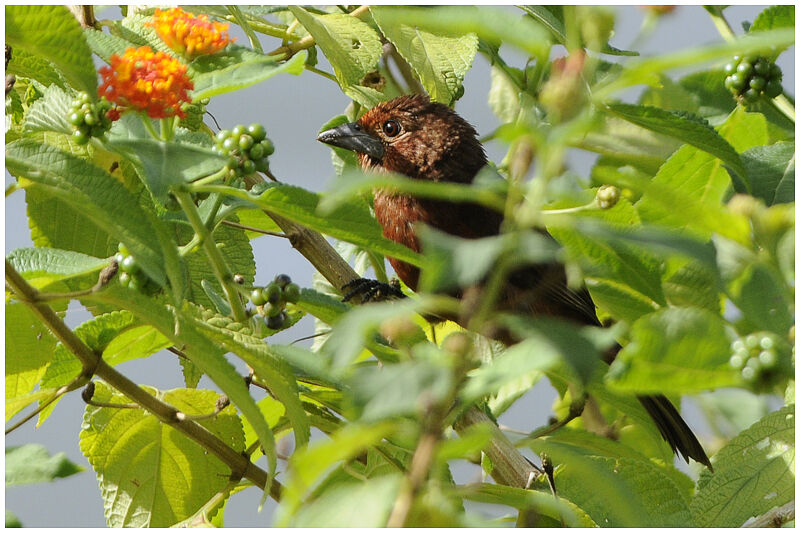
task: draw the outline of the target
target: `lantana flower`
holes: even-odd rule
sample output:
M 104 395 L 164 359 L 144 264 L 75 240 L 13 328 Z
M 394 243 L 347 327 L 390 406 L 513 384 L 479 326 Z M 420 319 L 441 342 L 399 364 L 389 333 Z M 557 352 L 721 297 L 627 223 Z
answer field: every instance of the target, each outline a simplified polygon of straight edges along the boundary
M 152 20 L 149 24 L 154 27 L 158 35 L 172 50 L 189 59 L 202 55 L 213 54 L 223 49 L 232 41 L 227 32 L 229 24 L 211 21 L 207 15 L 195 15 L 184 11 L 180 8 L 174 8 L 166 11 L 156 9 Z
M 187 75 L 187 67 L 179 60 L 163 52 L 153 52 L 148 46 L 137 48 L 128 48 L 122 56 L 115 54 L 110 57 L 110 66 L 102 67 L 99 71 L 104 81 L 98 90 L 100 96 L 104 96 L 110 101 L 120 106 L 146 112 L 152 118 L 165 118 L 175 116 L 184 117 L 185 113 L 181 108 L 183 104 L 191 101 L 187 91 L 193 90 L 193 84 Z

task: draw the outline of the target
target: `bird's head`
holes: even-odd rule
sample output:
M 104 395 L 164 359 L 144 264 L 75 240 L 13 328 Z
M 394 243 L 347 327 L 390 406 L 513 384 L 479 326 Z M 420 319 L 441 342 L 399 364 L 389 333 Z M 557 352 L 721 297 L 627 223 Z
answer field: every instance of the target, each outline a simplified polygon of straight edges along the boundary
M 318 140 L 324 143 L 354 151 L 358 154 L 362 168 L 397 172 L 413 178 L 440 181 L 470 182 L 480 168 L 486 164 L 486 157 L 473 127 L 446 105 L 430 101 L 426 95 L 412 95 L 399 97 L 376 106 L 361 117 L 357 122 L 345 124 L 323 132 L 318 136 Z

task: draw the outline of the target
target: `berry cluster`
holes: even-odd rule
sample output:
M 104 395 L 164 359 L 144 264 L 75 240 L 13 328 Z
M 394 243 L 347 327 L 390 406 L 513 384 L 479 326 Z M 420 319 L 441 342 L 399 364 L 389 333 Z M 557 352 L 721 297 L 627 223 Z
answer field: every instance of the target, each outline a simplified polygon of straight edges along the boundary
M 158 285 L 149 278 L 141 269 L 139 265 L 124 244 L 120 243 L 118 246 L 118 252 L 114 257 L 120 271 L 119 280 L 122 285 L 129 288 L 145 294 L 153 294 L 159 289 Z
M 727 76 L 724 83 L 726 88 L 730 90 L 742 104 L 753 103 L 765 96 L 773 99 L 782 93 L 782 71 L 775 63 L 764 57 L 744 56 L 734 56 L 733 60 L 723 68 Z
M 784 344 L 774 334 L 767 332 L 757 332 L 735 340 L 731 345 L 733 353 L 729 360 L 730 366 L 740 371 L 742 378 L 758 388 L 766 388 L 775 383 L 785 365 L 787 356 Z
M 221 130 L 216 137 L 216 142 L 213 151 L 232 157 L 227 167 L 238 177 L 247 176 L 257 171 L 266 172 L 269 168 L 268 158 L 274 151 L 274 144 L 266 135 L 266 129 L 260 124 L 255 123 L 248 126 L 238 125 L 231 130 Z
M 88 143 L 91 137 L 101 137 L 111 128 L 114 112 L 113 104 L 103 97 L 98 101 L 93 103 L 87 93 L 81 93 L 80 97 L 72 101 L 71 110 L 67 120 L 74 126 L 73 136 L 76 143 L 80 145 L 84 145 Z
M 300 289 L 298 285 L 292 282 L 290 277 L 284 274 L 280 274 L 275 277 L 274 281 L 262 288 L 253 288 L 250 294 L 250 301 L 259 308 L 259 313 L 266 316 L 265 322 L 267 327 L 273 330 L 282 329 L 287 319 L 287 314 L 285 310 L 286 303 L 297 303 L 300 295 Z

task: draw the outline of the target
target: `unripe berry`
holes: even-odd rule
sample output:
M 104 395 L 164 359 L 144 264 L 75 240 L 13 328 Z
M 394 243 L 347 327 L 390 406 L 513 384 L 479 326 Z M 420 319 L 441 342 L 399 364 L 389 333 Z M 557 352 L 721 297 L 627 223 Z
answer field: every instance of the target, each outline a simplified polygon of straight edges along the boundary
M 255 288 L 250 292 L 250 299 L 253 304 L 257 306 L 263 306 L 267 301 L 264 297 L 261 289 Z

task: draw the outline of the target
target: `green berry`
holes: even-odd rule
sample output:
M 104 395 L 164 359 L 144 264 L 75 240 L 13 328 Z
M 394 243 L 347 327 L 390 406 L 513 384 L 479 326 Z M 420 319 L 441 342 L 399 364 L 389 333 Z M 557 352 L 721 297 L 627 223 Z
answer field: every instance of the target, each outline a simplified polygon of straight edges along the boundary
M 83 115 L 77 112 L 74 112 L 69 115 L 68 120 L 70 124 L 77 126 L 79 126 L 83 124 Z
M 740 74 L 745 78 L 749 77 L 753 70 L 753 65 L 748 62 L 742 62 L 737 66 L 736 72 Z
M 129 286 L 129 283 L 131 279 L 131 275 L 130 274 L 125 272 L 121 272 L 118 277 L 120 282 L 123 286 Z
M 252 123 L 247 128 L 247 133 L 257 142 L 262 141 L 266 136 L 266 131 L 263 125 L 256 123 Z
M 745 360 L 741 355 L 735 354 L 730 357 L 729 362 L 730 366 L 735 369 L 740 369 L 745 365 Z
M 291 283 L 291 279 L 288 275 L 284 274 L 280 274 L 275 277 L 274 282 L 274 283 L 282 289 L 285 287 L 290 283 Z
M 263 298 L 272 305 L 276 304 L 280 301 L 282 294 L 281 287 L 274 283 L 271 283 L 262 289 Z
M 282 312 L 274 316 L 269 316 L 266 321 L 267 327 L 274 330 L 283 329 L 286 317 L 285 313 Z
M 266 158 L 262 158 L 255 161 L 256 169 L 259 172 L 267 172 L 269 169 L 269 160 Z
M 90 103 L 91 99 L 88 93 L 84 92 L 82 92 L 79 97 L 79 101 L 82 103 Z
M 298 285 L 294 283 L 289 283 L 283 290 L 283 296 L 286 301 L 291 303 L 295 303 L 299 300 L 300 294 L 300 289 Z
M 92 126 L 96 125 L 98 122 L 98 120 L 95 114 L 91 112 L 84 114 L 84 121 L 86 125 Z
M 766 79 L 760 76 L 755 76 L 750 79 L 749 85 L 752 90 L 760 91 L 763 90 L 766 85 Z
M 237 138 L 246 133 L 246 127 L 243 125 L 238 125 L 231 129 L 232 136 L 237 137 Z
M 268 138 L 263 139 L 260 143 L 263 147 L 265 156 L 268 156 L 273 154 L 275 150 L 274 143 L 273 145 L 272 141 Z
M 773 348 L 775 344 L 774 340 L 770 337 L 769 336 L 765 336 L 760 339 L 759 344 L 760 347 L 765 350 L 769 350 Z
M 744 380 L 750 382 L 754 381 L 757 376 L 756 370 L 750 367 L 744 367 L 741 371 L 741 375 Z
M 730 62 L 725 65 L 724 69 L 725 75 L 729 75 L 733 74 L 736 70 L 737 64 L 733 62 Z
M 754 102 L 759 99 L 761 95 L 760 91 L 751 88 L 744 91 L 743 96 L 747 102 Z
M 90 139 L 90 137 L 88 133 L 80 129 L 73 132 L 73 140 L 79 145 L 84 145 L 88 143 Z
M 754 70 L 756 74 L 762 76 L 766 76 L 770 73 L 771 67 L 771 63 L 765 58 L 759 58 L 754 65 Z
M 254 144 L 254 138 L 249 135 L 245 133 L 239 137 L 238 144 L 239 148 L 243 150 L 249 150 Z
M 141 269 L 133 256 L 126 256 L 120 264 L 119 266 L 123 271 L 132 274 L 136 274 Z
M 744 344 L 749 350 L 753 350 L 759 346 L 759 337 L 754 334 L 749 334 L 744 340 Z
M 218 144 L 220 144 L 226 140 L 224 139 L 226 139 L 231 136 L 231 131 L 229 130 L 225 130 L 223 129 L 218 132 L 216 136 L 216 140 Z
M 266 299 L 264 297 L 261 289 L 256 288 L 251 291 L 250 295 L 250 299 L 253 304 L 257 306 L 262 306 L 266 303 Z
M 782 77 L 782 71 L 778 65 L 774 63 L 770 63 L 770 72 L 769 77 L 775 79 L 781 79 Z
M 115 261 L 117 262 L 118 266 L 121 265 L 121 264 L 127 256 L 120 252 L 120 253 L 115 254 Z
M 275 316 L 279 314 L 283 311 L 283 307 L 280 303 L 274 304 L 267 303 L 264 307 L 265 314 L 269 317 Z
M 243 175 L 248 175 L 253 174 L 256 170 L 256 165 L 251 159 L 245 159 L 242 164 L 241 167 Z
M 765 350 L 760 352 L 758 356 L 758 360 L 763 367 L 769 369 L 773 368 L 777 362 L 777 355 L 774 351 L 770 350 Z
M 257 143 L 252 145 L 249 150 L 249 154 L 250 158 L 254 161 L 261 159 L 264 155 L 264 151 L 263 146 L 259 143 Z
M 226 153 L 231 153 L 233 149 L 237 146 L 238 141 L 238 137 L 230 136 L 223 140 L 222 145 L 222 150 Z
M 770 98 L 774 98 L 780 95 L 783 91 L 782 85 L 780 81 L 772 79 L 767 82 L 765 89 L 765 94 Z
M 734 73 L 729 77 L 730 83 L 731 88 L 737 90 L 741 90 L 745 87 L 746 81 L 746 77 L 745 77 L 738 73 Z
M 143 292 L 146 286 L 147 279 L 135 275 L 131 275 L 130 281 L 127 287 L 138 292 Z

